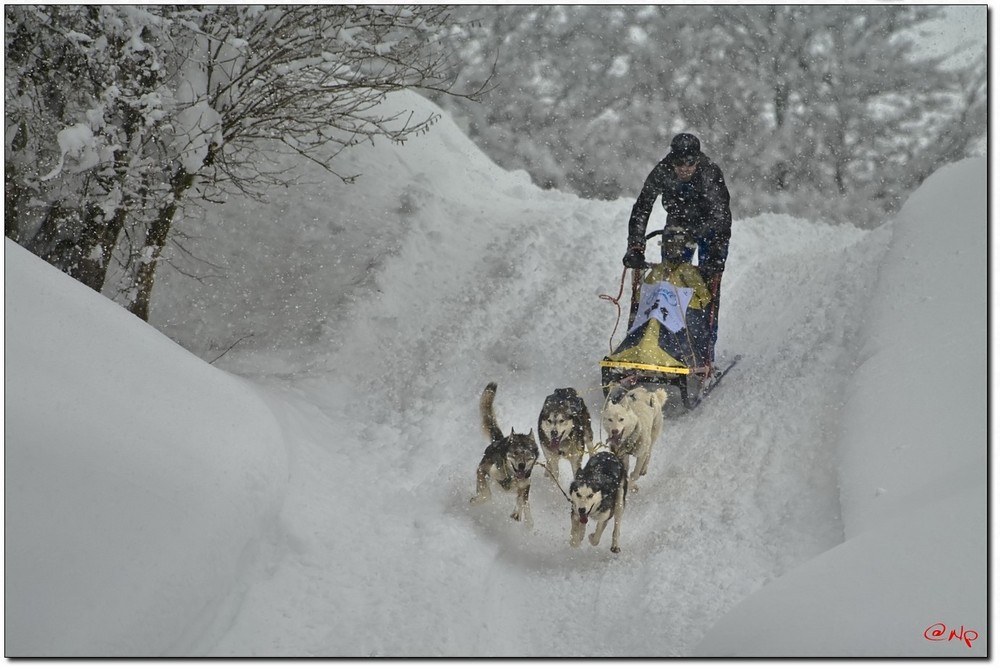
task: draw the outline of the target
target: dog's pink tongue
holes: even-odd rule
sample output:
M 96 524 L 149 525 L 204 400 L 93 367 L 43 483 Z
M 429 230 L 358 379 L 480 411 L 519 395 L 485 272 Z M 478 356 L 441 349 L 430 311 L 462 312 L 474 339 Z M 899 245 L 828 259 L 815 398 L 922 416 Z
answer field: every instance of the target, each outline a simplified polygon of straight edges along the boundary
M 581 514 L 580 513 L 579 518 L 581 524 L 586 525 L 588 522 L 589 517 L 587 515 Z

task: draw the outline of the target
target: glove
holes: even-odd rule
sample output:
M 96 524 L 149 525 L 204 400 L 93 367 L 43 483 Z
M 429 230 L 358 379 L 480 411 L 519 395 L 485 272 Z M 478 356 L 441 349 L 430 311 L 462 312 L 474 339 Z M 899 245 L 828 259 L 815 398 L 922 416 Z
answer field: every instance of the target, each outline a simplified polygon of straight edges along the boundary
M 624 256 L 622 260 L 624 267 L 632 269 L 644 269 L 645 265 L 644 250 L 639 248 L 630 248 Z

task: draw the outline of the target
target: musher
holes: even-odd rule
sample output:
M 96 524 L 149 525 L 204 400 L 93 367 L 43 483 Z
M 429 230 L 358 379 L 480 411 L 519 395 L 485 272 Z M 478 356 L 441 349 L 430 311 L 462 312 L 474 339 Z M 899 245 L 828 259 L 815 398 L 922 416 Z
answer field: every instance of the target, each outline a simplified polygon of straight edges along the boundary
M 632 210 L 628 227 L 628 249 L 622 261 L 626 268 L 641 269 L 645 267 L 645 235 L 649 217 L 656 199 L 660 197 L 667 213 L 666 228 L 681 228 L 695 244 L 686 248 L 683 260 L 690 263 L 697 247 L 698 256 L 697 267 L 712 296 L 708 309 L 709 331 L 706 359 L 709 365 L 714 365 L 717 335 L 721 282 L 729 247 L 732 219 L 729 194 L 721 169 L 702 152 L 699 139 L 690 133 L 680 133 L 672 139 L 670 153 L 655 166 L 647 178 Z

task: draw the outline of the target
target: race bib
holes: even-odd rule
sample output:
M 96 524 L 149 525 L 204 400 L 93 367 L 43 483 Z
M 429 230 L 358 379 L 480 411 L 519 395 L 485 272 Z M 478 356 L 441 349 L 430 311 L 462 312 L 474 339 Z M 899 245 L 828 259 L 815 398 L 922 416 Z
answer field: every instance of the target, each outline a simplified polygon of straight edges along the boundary
M 678 332 L 686 327 L 685 313 L 694 293 L 694 288 L 679 288 L 666 281 L 652 284 L 643 283 L 640 292 L 639 304 L 635 322 L 629 332 L 635 331 L 651 319 L 655 319 L 671 332 Z

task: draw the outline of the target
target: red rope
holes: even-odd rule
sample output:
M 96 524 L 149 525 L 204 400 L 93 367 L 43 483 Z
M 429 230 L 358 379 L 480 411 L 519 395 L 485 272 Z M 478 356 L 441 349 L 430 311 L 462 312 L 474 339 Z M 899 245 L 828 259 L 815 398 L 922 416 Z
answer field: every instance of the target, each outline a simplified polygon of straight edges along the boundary
M 614 298 L 607 294 L 599 294 L 598 298 L 606 300 L 614 304 L 617 310 L 615 326 L 609 339 L 609 353 L 613 353 L 614 349 L 612 343 L 620 321 L 621 311 L 620 300 L 624 291 L 624 282 L 627 271 L 626 267 L 622 272 L 622 273 L 618 295 Z

